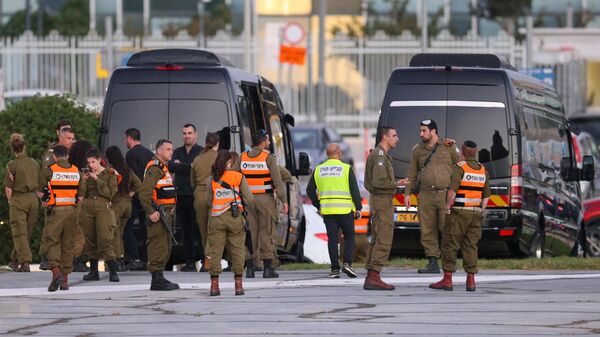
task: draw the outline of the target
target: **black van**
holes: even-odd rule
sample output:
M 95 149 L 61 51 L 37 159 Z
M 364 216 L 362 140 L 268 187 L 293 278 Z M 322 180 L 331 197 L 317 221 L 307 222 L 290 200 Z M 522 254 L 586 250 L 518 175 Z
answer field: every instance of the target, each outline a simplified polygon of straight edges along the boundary
M 391 74 L 384 98 L 378 125 L 396 127 L 400 142 L 391 152 L 395 175 L 402 178 L 406 174 L 413 146 L 420 141 L 418 135 L 419 121 L 432 118 L 437 122 L 439 137 L 455 139 L 458 145 L 471 138 L 479 145 L 478 160 L 483 163 L 490 175 L 492 192 L 483 227 L 483 236 L 479 246 L 482 253 L 488 255 L 524 255 L 538 257 L 568 254 L 574 250 L 583 221 L 581 194 L 577 181 L 591 179 L 590 171 L 593 177 L 593 159 L 587 157 L 585 167 L 579 171 L 576 167 L 570 130 L 576 131 L 566 118 L 560 98 L 555 89 L 531 77 L 521 74 L 492 54 L 418 54 L 413 57 L 409 67 L 395 69 Z M 395 197 L 395 232 L 393 252 L 421 253 L 417 207 L 405 208 L 403 189 L 399 189 Z M 414 205 L 417 198 L 413 195 L 411 199 Z
M 207 132 L 218 132 L 221 140 L 219 148 L 233 150 L 239 153 L 250 148 L 253 134 L 257 129 L 266 129 L 271 136 L 271 150 L 276 156 L 280 166 L 285 167 L 295 176 L 309 174 L 310 168 L 307 154 L 300 155 L 297 167 L 292 140 L 288 127 L 294 125 L 294 117 L 284 113 L 282 104 L 274 85 L 261 76 L 244 71 L 235 67 L 227 60 L 208 51 L 180 49 L 163 49 L 138 52 L 130 57 L 126 66 L 117 68 L 112 74 L 106 94 L 100 128 L 99 145 L 102 150 L 113 145 L 120 147 L 125 154 L 124 133 L 127 128 L 135 127 L 141 131 L 143 145 L 154 151 L 156 141 L 162 138 L 171 139 L 175 147 L 182 146 L 181 127 L 187 123 L 193 123 L 197 128 L 199 142 L 203 142 Z M 280 214 L 277 229 L 277 242 L 279 253 L 284 257 L 302 261 L 305 226 L 305 221 L 297 178 L 286 184 L 290 210 L 287 216 Z M 182 246 L 174 246 L 170 263 L 183 263 Z M 175 238 L 181 243 L 181 229 L 174 228 Z

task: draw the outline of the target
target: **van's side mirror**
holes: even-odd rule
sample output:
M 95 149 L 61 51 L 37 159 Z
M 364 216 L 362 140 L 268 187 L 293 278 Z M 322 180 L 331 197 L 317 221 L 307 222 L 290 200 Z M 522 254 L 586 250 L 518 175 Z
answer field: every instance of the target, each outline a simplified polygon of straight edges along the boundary
M 310 158 L 308 154 L 304 152 L 300 152 L 299 155 L 299 163 L 297 173 L 297 175 L 301 176 L 305 176 L 310 174 L 311 170 Z
M 295 125 L 295 118 L 291 115 L 289 114 L 285 114 L 284 117 L 284 122 L 288 125 L 294 127 Z
M 594 160 L 593 156 L 587 155 L 583 157 L 582 168 L 580 172 L 580 180 L 585 181 L 589 181 L 593 180 L 595 175 L 594 164 Z
M 578 181 L 579 177 L 577 168 L 572 165 L 572 163 L 571 158 L 567 157 L 563 157 L 561 161 L 560 173 L 561 177 L 564 181 L 572 182 L 573 181 Z

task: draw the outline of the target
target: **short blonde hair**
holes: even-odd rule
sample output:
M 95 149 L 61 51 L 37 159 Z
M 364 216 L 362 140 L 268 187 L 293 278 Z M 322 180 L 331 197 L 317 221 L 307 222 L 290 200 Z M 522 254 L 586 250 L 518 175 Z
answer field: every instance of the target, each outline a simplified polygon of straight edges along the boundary
M 10 137 L 10 146 L 13 152 L 16 153 L 22 153 L 25 146 L 25 142 L 24 137 L 22 134 L 17 133 L 13 133 Z

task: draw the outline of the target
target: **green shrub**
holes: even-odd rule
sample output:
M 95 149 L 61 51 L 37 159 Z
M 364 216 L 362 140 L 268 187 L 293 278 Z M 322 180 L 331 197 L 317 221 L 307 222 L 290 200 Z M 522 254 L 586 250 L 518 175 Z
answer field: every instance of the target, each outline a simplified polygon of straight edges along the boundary
M 83 107 L 67 97 L 62 96 L 36 96 L 15 103 L 0 113 L 0 163 L 0 176 L 3 183 L 6 165 L 14 156 L 11 152 L 9 145 L 9 139 L 11 134 L 16 132 L 24 135 L 27 146 L 27 152 L 29 156 L 41 162 L 41 157 L 48 148 L 56 139 L 55 125 L 60 118 L 67 118 L 73 123 L 76 139 L 84 139 L 89 141 L 93 144 L 97 143 L 98 135 L 99 116 L 89 112 Z M 6 264 L 9 260 L 13 245 L 10 231 L 7 199 L 2 185 L 2 193 L 0 193 L 0 264 Z M 32 236 L 31 247 L 35 262 L 39 260 L 37 253 L 43 225 L 43 216 L 41 212 Z

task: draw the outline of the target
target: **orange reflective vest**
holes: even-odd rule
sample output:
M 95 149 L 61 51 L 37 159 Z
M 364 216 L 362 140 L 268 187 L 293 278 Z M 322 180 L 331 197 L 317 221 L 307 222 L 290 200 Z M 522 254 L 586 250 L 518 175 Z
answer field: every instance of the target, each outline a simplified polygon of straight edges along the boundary
M 486 182 L 486 174 L 485 167 L 480 164 L 480 169 L 472 169 L 465 161 L 457 162 L 457 165 L 462 168 L 464 172 L 458 191 L 457 190 L 453 206 L 474 207 L 479 207 L 481 206 L 484 187 Z
M 154 189 L 152 198 L 154 202 L 160 205 L 164 205 L 169 204 L 171 205 L 176 203 L 176 190 L 173 184 L 173 180 L 169 171 L 167 165 L 162 164 L 159 160 L 154 159 L 147 163 L 145 171 L 146 171 L 152 166 L 157 166 L 163 170 L 164 174 L 162 178 L 157 182 Z
M 361 218 L 357 220 L 354 221 L 355 229 L 355 233 L 358 234 L 367 234 L 368 232 L 368 226 L 370 215 L 369 203 L 362 203 Z
M 267 165 L 267 159 L 270 153 L 266 151 L 262 151 L 259 155 L 253 158 L 249 156 L 247 151 L 242 153 L 241 158 L 241 164 L 240 166 L 242 174 L 246 177 L 250 190 L 254 194 L 274 193 L 273 183 L 269 169 Z
M 75 206 L 80 178 L 80 174 L 78 168 L 72 164 L 69 168 L 64 168 L 56 163 L 49 166 L 52 172 L 52 176 L 48 184 L 48 187 L 50 191 L 50 199 L 47 204 L 50 206 Z
M 211 180 L 212 197 L 212 205 L 211 216 L 219 216 L 231 208 L 234 201 L 237 203 L 240 210 L 244 210 L 241 203 L 240 190 L 240 186 L 243 175 L 241 173 L 234 171 L 225 171 L 223 175 L 219 181 Z M 226 182 L 231 188 L 223 187 L 220 182 Z

